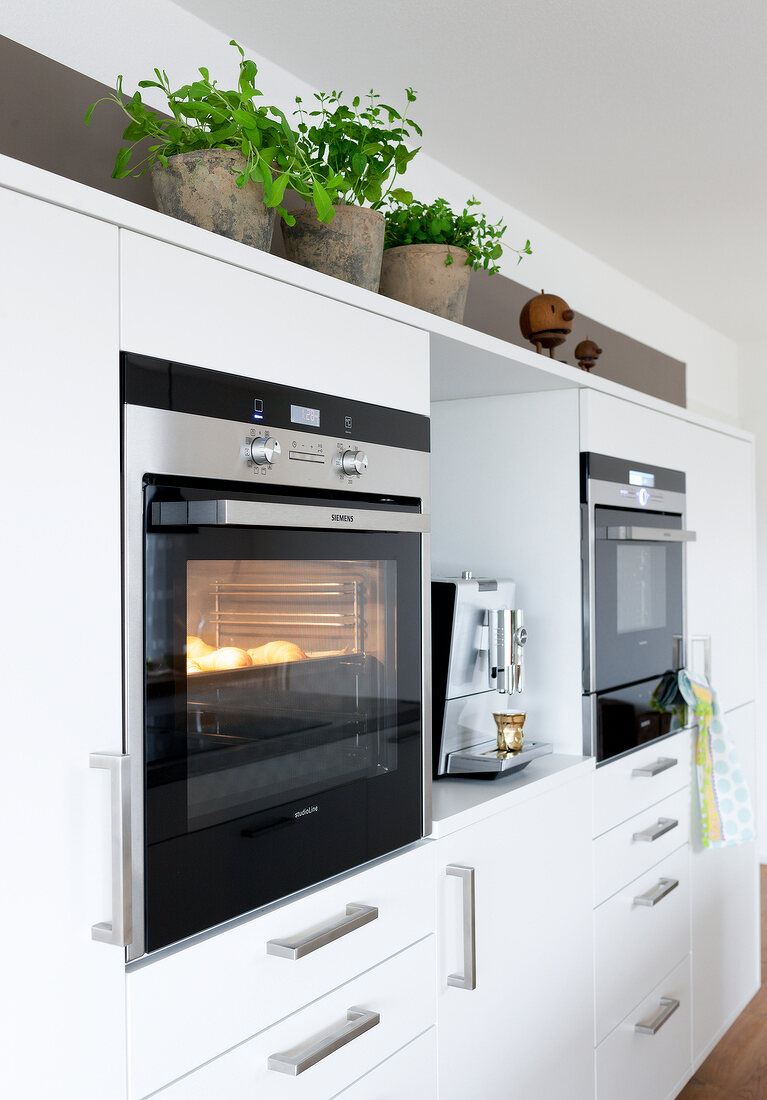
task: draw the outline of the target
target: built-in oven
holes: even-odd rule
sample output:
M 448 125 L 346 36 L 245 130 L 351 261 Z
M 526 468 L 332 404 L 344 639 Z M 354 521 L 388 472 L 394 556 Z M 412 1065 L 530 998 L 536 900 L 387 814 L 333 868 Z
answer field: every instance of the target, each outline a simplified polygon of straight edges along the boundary
M 422 416 L 126 353 L 123 358 L 126 573 L 126 723 L 131 782 L 131 935 L 126 938 L 130 960 L 173 943 L 418 840 L 430 830 L 430 742 L 424 678 L 428 663 L 428 419 Z
M 584 736 L 584 750 L 600 763 L 671 733 L 679 726 L 680 713 L 663 709 L 658 700 L 665 694 L 658 689 L 666 673 L 681 668 L 684 660 L 685 610 L 685 544 L 696 536 L 685 528 L 685 473 L 587 452 L 581 458 Z

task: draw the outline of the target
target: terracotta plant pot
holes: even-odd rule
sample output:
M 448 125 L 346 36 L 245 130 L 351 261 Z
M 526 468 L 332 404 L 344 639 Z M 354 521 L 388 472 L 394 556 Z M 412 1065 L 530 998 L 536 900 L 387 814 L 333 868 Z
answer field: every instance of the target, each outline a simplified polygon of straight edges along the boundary
M 167 169 L 157 162 L 152 169 L 151 178 L 157 206 L 161 212 L 256 248 L 266 251 L 270 249 L 276 211 L 265 207 L 263 185 L 250 181 L 241 189 L 236 185 L 236 176 L 244 167 L 244 158 L 238 150 L 212 149 L 179 154 L 168 158 Z
M 472 268 L 465 264 L 467 252 L 463 249 L 441 244 L 410 244 L 386 249 L 383 256 L 380 289 L 381 294 L 461 324 L 463 320 Z M 445 260 L 449 252 L 454 262 L 446 267 Z
M 293 212 L 297 223 L 291 227 L 283 222 L 282 229 L 287 259 L 374 292 L 378 292 L 385 230 L 385 216 L 379 211 L 352 205 L 340 205 L 335 207 L 334 219 L 327 225 L 318 221 L 315 209 L 308 208 Z

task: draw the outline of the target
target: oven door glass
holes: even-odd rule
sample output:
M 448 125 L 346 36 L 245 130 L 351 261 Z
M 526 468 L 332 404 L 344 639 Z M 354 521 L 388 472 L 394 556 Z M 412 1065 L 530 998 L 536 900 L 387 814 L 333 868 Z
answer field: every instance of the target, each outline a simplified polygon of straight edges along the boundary
M 154 527 L 148 525 L 145 557 L 146 759 L 146 898 L 147 946 L 150 951 L 419 839 L 422 833 L 421 668 L 421 536 L 415 533 L 263 527 Z
M 683 550 L 681 542 L 664 542 L 638 537 L 642 529 L 681 529 L 681 516 L 630 511 L 597 507 L 595 511 L 595 637 L 596 691 L 638 681 L 662 673 L 674 665 L 676 656 L 675 639 L 682 635 L 683 607 Z

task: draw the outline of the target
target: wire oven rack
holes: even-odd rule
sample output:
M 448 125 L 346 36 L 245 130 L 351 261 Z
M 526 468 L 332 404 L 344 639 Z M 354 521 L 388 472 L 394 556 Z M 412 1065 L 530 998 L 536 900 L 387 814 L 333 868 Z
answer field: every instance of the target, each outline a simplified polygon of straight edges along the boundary
M 300 638 L 306 652 L 322 649 L 332 652 L 363 653 L 365 648 L 366 623 L 364 615 L 365 582 L 360 577 L 325 581 L 211 581 L 210 586 L 211 609 L 206 616 L 207 622 L 215 629 L 216 647 L 222 646 L 222 634 L 228 639 L 245 638 L 252 645 L 261 640 L 268 641 L 287 636 L 294 641 Z

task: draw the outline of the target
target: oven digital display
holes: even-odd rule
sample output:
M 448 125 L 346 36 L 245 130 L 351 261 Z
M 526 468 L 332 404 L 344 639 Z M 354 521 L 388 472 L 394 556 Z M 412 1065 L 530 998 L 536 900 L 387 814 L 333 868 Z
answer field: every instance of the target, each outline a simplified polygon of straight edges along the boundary
M 291 423 L 306 425 L 319 428 L 320 426 L 320 410 L 291 404 L 290 409 L 290 415 Z
M 647 472 L 633 470 L 629 470 L 629 485 L 640 486 L 651 488 L 655 488 L 655 475 Z

